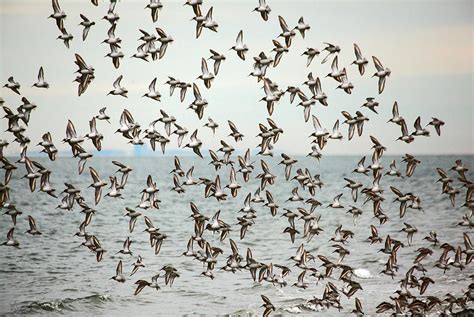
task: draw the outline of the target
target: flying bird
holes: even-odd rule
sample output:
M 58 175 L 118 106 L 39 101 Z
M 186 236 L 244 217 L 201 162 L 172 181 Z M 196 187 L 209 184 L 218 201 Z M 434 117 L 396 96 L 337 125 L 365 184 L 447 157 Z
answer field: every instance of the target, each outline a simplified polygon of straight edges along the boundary
M 84 27 L 82 35 L 82 40 L 85 41 L 92 26 L 96 24 L 95 23 L 94 21 L 90 21 L 85 15 L 81 14 L 80 15 L 80 16 L 82 20 L 80 24 L 78 24 Z
M 49 83 L 45 81 L 44 76 L 44 72 L 43 67 L 40 67 L 38 74 L 38 81 L 32 85 L 35 87 L 38 88 L 49 88 Z
M 376 76 L 379 78 L 378 85 L 378 91 L 380 95 L 383 91 L 385 87 L 386 78 L 390 76 L 391 72 L 392 71 L 388 68 L 383 66 L 377 57 L 373 56 L 372 57 L 373 61 L 377 71 L 372 77 Z
M 237 36 L 236 41 L 236 45 L 232 46 L 232 48 L 231 49 L 236 51 L 240 59 L 245 60 L 245 54 L 248 50 L 248 46 L 243 43 L 243 32 L 241 29 Z

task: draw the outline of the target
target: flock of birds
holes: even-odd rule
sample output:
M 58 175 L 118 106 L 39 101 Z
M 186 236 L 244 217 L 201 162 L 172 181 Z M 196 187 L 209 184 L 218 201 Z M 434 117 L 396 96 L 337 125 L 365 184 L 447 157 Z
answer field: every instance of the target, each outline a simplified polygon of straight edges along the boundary
M 260 163 L 252 162 L 250 148 L 234 162 L 232 143 L 237 143 L 245 137 L 229 119 L 229 140 L 222 140 L 220 149 L 209 150 L 212 165 L 216 171 L 228 166 L 229 181 L 223 186 L 219 174 L 213 179 L 193 177 L 194 167 L 184 170 L 178 157 L 174 158 L 172 191 L 183 195 L 190 186 L 201 186 L 206 199 L 226 200 L 240 197 L 241 183 L 256 177 L 260 183 L 255 192 L 246 194 L 236 225 L 230 225 L 221 218 L 219 210 L 212 216 L 204 214 L 194 202 L 189 202 L 194 230 L 182 254 L 201 263 L 205 269 L 201 275 L 214 280 L 216 268 L 228 272 L 249 271 L 251 281 L 285 287 L 292 268 L 283 265 L 261 262 L 254 257 L 250 248 L 242 256 L 235 238 L 229 238 L 237 225 L 241 241 L 257 220 L 257 210 L 268 209 L 273 217 L 279 215 L 287 219 L 289 225 L 283 231 L 294 244 L 296 236 L 306 240 L 306 246 L 302 243 L 290 259 L 298 270 L 297 281 L 291 286 L 304 289 L 322 280 L 326 284 L 322 296 L 310 299 L 307 303 L 318 309 L 343 309 L 340 296 L 353 297 L 363 286 L 354 279 L 355 269 L 343 262 L 350 252 L 347 246 L 354 235 L 353 231 L 338 225 L 330 242 L 338 258 L 310 253 L 307 248 L 312 239 L 324 230 L 318 225 L 322 215 L 316 212 L 325 206 L 315 197 L 325 183 L 307 168 L 291 169 L 297 160 L 283 153 L 280 164 L 284 166 L 286 181 L 295 184 L 287 201 L 296 203 L 297 208 L 280 210 L 278 199 L 273 198 L 271 189 L 277 180 L 264 158 L 271 155 L 283 131 L 271 117 L 275 107 L 286 94 L 292 104 L 298 96 L 300 106 L 304 108 L 304 121 L 311 119 L 314 127 L 313 142 L 309 156 L 320 161 L 326 143 L 345 138 L 340 130 L 340 120 L 336 121 L 330 133 L 315 116 L 310 111 L 317 103 L 327 108 L 328 102 L 319 78 L 309 73 L 303 87 L 290 86 L 284 91 L 267 74 L 267 70 L 277 67 L 299 32 L 303 40 L 310 27 L 301 16 L 295 27 L 290 27 L 282 16 L 278 16 L 281 32 L 273 41 L 274 49 L 268 54 L 262 52 L 253 58 L 255 62 L 251 73 L 263 87 L 265 103 L 269 117 L 259 125 L 258 143 Z M 434 230 L 424 239 L 426 245 L 413 251 L 413 266 L 405 272 L 398 272 L 397 253 L 401 248 L 409 248 L 418 232 L 415 226 L 405 222 L 400 231 L 407 234 L 406 244 L 388 235 L 380 237 L 377 224 L 371 224 L 367 244 L 383 244 L 379 251 L 387 256 L 380 273 L 391 277 L 402 276 L 397 291 L 388 300 L 377 305 L 377 313 L 389 312 L 419 316 L 437 312 L 444 314 L 474 311 L 467 309 L 473 298 L 474 284 L 463 294 L 447 294 L 444 298 L 424 295 L 435 281 L 428 276 L 424 262 L 427 257 L 438 256 L 434 270 L 462 270 L 471 264 L 474 252 L 468 231 L 463 233 L 464 245 L 454 245 L 441 241 Z M 12 162 L 2 153 L 9 143 L 6 139 L 0 141 L 0 156 L 5 174 L 0 187 L 0 206 L 13 222 L 3 246 L 19 248 L 20 244 L 14 235 L 17 218 L 23 214 L 10 199 L 9 181 L 18 168 L 24 166 L 26 173 L 23 177 L 32 192 L 39 191 L 58 199 L 57 192 L 49 180 L 54 171 L 27 156 L 31 141 L 25 133 L 36 105 L 22 95 L 22 105 L 14 111 L 1 100 L 10 137 L 21 146 L 20 160 Z M 81 193 L 84 189 L 65 183 L 57 208 L 69 211 L 78 209 L 85 216 L 75 235 L 83 239 L 82 246 L 95 254 L 96 260 L 101 261 L 107 251 L 97 236 L 88 230 L 102 199 L 120 199 L 134 168 L 112 160 L 120 176 L 108 176 L 108 183 L 95 168 L 90 165 L 91 187 L 95 193 L 95 202 L 87 202 Z M 363 194 L 365 204 L 371 203 L 374 216 L 380 227 L 390 220 L 381 206 L 388 197 L 380 184 L 381 179 L 412 177 L 421 161 L 409 154 L 404 155 L 401 163 L 406 163 L 406 171 L 400 171 L 394 159 L 387 170 L 380 160 L 387 149 L 374 136 L 370 136 L 373 151 L 371 163 L 367 165 L 363 156 L 352 172 L 367 176 L 373 185 L 365 187 L 361 182 L 348 178 L 343 178 L 355 204 Z M 158 143 L 163 153 L 174 136 L 178 147 L 189 148 L 203 160 L 197 128 L 191 133 L 172 116 L 160 109 L 161 117 L 152 121 L 144 131 L 126 108 L 121 115 L 117 132 L 131 145 L 142 146 L 147 140 L 154 152 Z M 153 177 L 149 175 L 143 187 L 140 201 L 134 208 L 126 201 L 125 216 L 129 218 L 129 234 L 143 220 L 151 247 L 157 256 L 168 237 L 145 212 L 160 208 L 159 190 Z M 468 210 L 458 225 L 470 229 L 474 224 L 473 184 L 461 159 L 449 171 L 437 168 L 442 193 L 456 206 L 456 198 L 465 190 L 462 208 Z M 84 145 L 89 140 L 99 152 L 105 139 L 98 129 L 98 121 L 111 122 L 103 107 L 90 121 L 90 132 L 77 134 L 73 121 L 68 120 L 63 142 L 69 144 L 73 157 L 78 158 L 78 174 L 82 174 L 88 161 L 92 160 L 93 154 L 85 150 Z M 309 66 L 322 52 L 327 53 L 321 63 L 332 59 L 331 70 L 326 76 L 336 80 L 338 88 L 350 95 L 354 87 L 348 77 L 348 70 L 338 64 L 340 46 L 326 43 L 324 49 L 310 48 L 303 52 Z M 132 57 L 147 61 L 164 58 L 168 46 L 175 40 L 158 26 L 155 33 L 141 30 L 141 43 Z M 421 137 L 430 137 L 429 125 L 440 135 L 444 121 L 434 118 L 424 127 L 419 116 L 414 123 L 414 130 L 410 131 L 395 101 L 389 122 L 399 126 L 401 131 L 400 141 L 410 143 Z M 168 76 L 169 94 L 180 91 L 180 101 L 184 102 L 188 88 L 193 90 L 194 100 L 189 107 L 201 121 L 208 103 L 202 96 L 197 82 L 190 83 Z M 116 2 L 112 1 L 105 18 L 111 25 L 104 43 L 109 44 L 113 67 L 119 68 L 124 55 L 121 51 L 122 40 L 114 34 L 121 17 L 115 10 Z M 160 290 L 161 278 L 171 287 L 180 274 L 177 268 L 167 265 L 149 279 L 137 279 L 134 296 L 148 288 Z M 197 39 L 205 29 L 218 33 L 218 23 L 214 20 L 212 7 L 203 15 L 203 0 L 187 0 L 185 4 L 193 8 Z M 403 219 L 407 212 L 422 211 L 422 196 L 390 186 L 394 200 L 400 203 L 399 218 Z M 200 79 L 207 90 L 211 88 L 226 57 L 211 48 L 212 71 L 206 59 L 202 57 Z M 82 56 L 76 53 L 78 96 L 84 94 L 94 79 L 94 67 L 88 64 Z M 353 114 L 343 110 L 342 123 L 348 126 L 347 140 L 351 140 L 357 132 L 360 137 L 369 118 L 360 111 Z M 74 37 L 65 28 L 67 14 L 61 9 L 58 0 L 52 0 L 53 12 L 51 16 L 61 33 L 58 37 L 68 47 Z M 122 284 L 146 265 L 139 254 L 128 275 L 124 273 L 122 259 L 117 264 L 114 280 Z M 391 71 L 373 55 L 379 95 L 383 92 Z M 54 162 L 58 152 L 51 134 L 47 131 L 37 145 Z M 357 206 L 344 207 L 341 201 L 341 192 L 326 208 L 346 209 L 352 216 L 355 226 L 363 211 Z M 358 45 L 354 44 L 354 65 L 362 77 L 370 66 Z M 245 60 L 250 51 L 240 30 L 232 47 L 238 58 Z M 153 23 L 158 21 L 164 5 L 158 0 L 151 0 L 148 6 Z M 255 10 L 265 22 L 272 16 L 270 7 L 264 0 L 260 0 Z M 218 234 L 221 241 L 229 240 L 231 254 L 209 242 L 208 234 Z M 116 79 L 109 94 L 127 97 L 128 90 L 122 85 L 121 76 Z M 161 102 L 156 77 L 143 96 Z M 95 23 L 81 13 L 84 42 Z M 261 295 L 264 316 L 270 315 L 276 308 L 268 297 Z M 4 86 L 20 96 L 21 86 L 12 75 Z M 28 235 L 41 235 L 40 226 L 30 214 Z M 362 106 L 377 115 L 378 101 L 369 96 Z M 34 88 L 49 89 L 42 66 Z M 127 236 L 119 253 L 132 256 L 132 239 Z M 353 313 L 364 315 L 362 302 L 356 296 Z M 221 126 L 209 117 L 204 126 L 214 132 Z M 162 125 L 164 131 L 160 133 L 157 125 Z M 101 194 L 108 185 L 108 193 Z M 322 270 L 316 261 L 322 262 Z

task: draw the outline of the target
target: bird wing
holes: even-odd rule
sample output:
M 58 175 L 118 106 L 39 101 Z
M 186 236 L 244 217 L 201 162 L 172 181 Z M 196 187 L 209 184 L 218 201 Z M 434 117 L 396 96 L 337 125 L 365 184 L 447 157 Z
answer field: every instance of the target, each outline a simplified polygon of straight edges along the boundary
M 241 29 L 236 38 L 236 44 L 239 45 L 243 45 L 243 32 Z
M 280 27 L 282 28 L 283 32 L 288 32 L 289 30 L 288 26 L 286 22 L 282 16 L 278 16 L 279 20 Z
M 377 57 L 373 56 L 372 55 L 373 61 L 375 66 L 378 71 L 383 71 L 383 66 Z

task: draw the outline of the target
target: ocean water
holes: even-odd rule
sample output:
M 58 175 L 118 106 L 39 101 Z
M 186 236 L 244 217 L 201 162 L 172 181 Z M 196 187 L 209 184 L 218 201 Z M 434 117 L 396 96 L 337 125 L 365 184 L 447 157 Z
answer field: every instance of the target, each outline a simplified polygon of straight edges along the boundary
M 325 230 L 308 242 L 298 234 L 294 245 L 283 231 L 288 225 L 286 218 L 280 216 L 285 208 L 305 207 L 303 203 L 285 202 L 298 182 L 284 180 L 284 165 L 277 165 L 279 158 L 253 157 L 256 167 L 247 184 L 238 173 L 238 180 L 242 187 L 237 197 L 219 203 L 212 197 L 205 199 L 203 185 L 186 187 L 186 194 L 171 193 L 173 157 L 153 157 L 95 158 L 87 163 L 85 172 L 78 177 L 76 159 L 60 157 L 55 163 L 43 158 L 33 158 L 53 170 L 51 181 L 59 193 L 64 189 L 63 182 L 69 182 L 80 188 L 89 205 L 93 206 L 93 188 L 87 188 L 91 181 L 87 166 L 93 166 L 105 181 L 117 168 L 110 161 L 117 159 L 133 168 L 121 200 L 104 196 L 95 208 L 97 212 L 87 230 L 98 237 L 107 252 L 101 262 L 96 262 L 95 254 L 80 245 L 83 239 L 73 236 L 84 217 L 77 205 L 73 211 L 54 209 L 59 201 L 43 193 L 30 193 L 21 166 L 15 173 L 10 184 L 12 201 L 23 214 L 18 217 L 15 234 L 21 248 L 0 247 L 0 312 L 4 315 L 58 314 L 65 315 L 221 315 L 250 316 L 263 314 L 261 294 L 267 295 L 276 307 L 276 314 L 308 316 L 318 314 L 303 307 L 313 296 L 321 297 L 327 280 L 341 288 L 338 269 L 331 277 L 318 283 L 313 277 L 305 276 L 309 287 L 304 290 L 292 286 L 301 270 L 289 259 L 301 243 L 314 255 L 324 255 L 335 262 L 337 258 L 329 241 L 338 225 L 353 231 L 355 235 L 346 246 L 351 252 L 342 263 L 370 271 L 370 278 L 354 278 L 364 288 L 349 299 L 341 295 L 342 310 L 325 310 L 322 315 L 348 315 L 354 308 L 354 297 L 360 298 L 366 314 L 373 315 L 378 304 L 387 300 L 399 287 L 399 281 L 412 264 L 418 248 L 423 246 L 433 248 L 434 254 L 423 261 L 428 274 L 435 282 L 424 295 L 443 297 L 447 292 L 460 296 L 470 282 L 468 276 L 474 273 L 472 264 L 461 271 L 453 267 L 444 273 L 433 265 L 442 252 L 422 239 L 432 230 L 437 231 L 439 241 L 457 245 L 462 244 L 463 232 L 468 232 L 474 239 L 470 228 L 456 226 L 467 209 L 462 207 L 465 193 L 458 181 L 453 184 L 462 191 L 456 200 L 456 207 L 451 207 L 448 196 L 442 194 L 435 167 L 448 170 L 459 157 L 467 166 L 474 168 L 474 156 L 420 156 L 421 163 L 411 178 L 382 177 L 381 183 L 386 200 L 381 206 L 390 219 L 382 226 L 373 217 L 372 203 L 363 205 L 363 195 L 354 203 L 342 177 L 361 181 L 366 186 L 372 186 L 372 177 L 351 173 L 360 158 L 353 156 L 327 156 L 319 163 L 312 158 L 298 157 L 291 174 L 299 167 L 307 167 L 313 174 L 320 174 L 324 185 L 314 196 L 324 205 L 315 211 L 321 215 L 320 226 Z M 222 219 L 233 227 L 230 236 L 238 245 L 240 254 L 245 257 L 246 248 L 251 248 L 256 261 L 290 266 L 292 272 L 285 278 L 289 286 L 281 288 L 266 282 L 255 284 L 247 270 L 232 273 L 220 270 L 231 251 L 228 239 L 220 243 L 218 236 L 206 231 L 204 237 L 213 245 L 223 249 L 225 254 L 218 256 L 214 280 L 199 275 L 206 269 L 197 260 L 182 256 L 189 238 L 194 232 L 189 202 L 194 201 L 203 214 L 210 217 L 220 208 Z M 265 159 L 276 178 L 275 184 L 266 186 L 280 206 L 277 217 L 272 217 L 268 208 L 253 203 L 258 215 L 255 222 L 241 241 L 236 218 L 246 196 L 260 185 L 255 177 L 260 171 L 260 159 Z M 135 207 L 140 201 L 140 191 L 146 187 L 146 178 L 150 174 L 159 186 L 160 209 L 141 210 L 169 237 L 164 242 L 160 253 L 156 256 L 150 245 L 142 216 L 131 235 L 128 230 L 128 218 L 123 216 L 125 207 Z M 383 239 L 387 234 L 406 243 L 403 221 L 418 227 L 411 246 L 407 246 L 398 252 L 399 269 L 394 279 L 380 273 L 388 256 L 377 251 L 384 245 L 365 242 L 370 233 L 369 225 L 374 223 Z M 146 287 L 138 296 L 133 296 L 137 279 L 149 280 L 166 264 L 172 264 L 180 274 L 170 289 L 160 277 L 160 291 Z M 389 186 L 395 186 L 403 192 L 412 192 L 421 198 L 424 212 L 409 209 L 403 219 L 399 219 L 399 204 L 392 202 L 395 197 Z M 216 173 L 207 158 L 182 157 L 181 162 L 184 171 L 194 165 L 194 177 L 214 178 Z M 123 260 L 123 268 L 127 281 L 122 284 L 110 279 L 119 260 Z M 28 228 L 27 215 L 33 215 L 42 236 L 32 236 L 24 233 Z M 351 214 L 346 213 L 350 204 L 364 210 L 357 225 L 353 225 Z M 9 215 L 2 215 L 0 230 L 2 241 L 12 224 Z M 128 278 L 137 255 L 141 255 L 147 266 Z M 131 237 L 133 256 L 118 254 L 126 237 Z M 404 172 L 405 168 L 400 156 L 384 156 L 382 161 L 386 170 L 392 158 L 396 160 L 398 168 Z M 338 193 L 344 193 L 341 200 L 345 209 L 325 208 Z M 223 167 L 219 172 L 224 187 L 228 182 L 229 167 Z M 308 265 L 321 269 L 321 261 L 317 259 Z M 297 229 L 303 233 L 303 220 L 296 220 Z M 310 194 L 300 188 L 299 193 L 306 199 Z M 453 179 L 457 178 L 456 172 L 449 172 Z M 109 191 L 104 187 L 103 196 Z

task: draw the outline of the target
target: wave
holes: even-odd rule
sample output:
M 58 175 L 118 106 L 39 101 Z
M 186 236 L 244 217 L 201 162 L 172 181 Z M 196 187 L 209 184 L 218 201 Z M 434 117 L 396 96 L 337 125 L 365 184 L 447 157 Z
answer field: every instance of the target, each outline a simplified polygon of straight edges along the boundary
M 111 297 L 107 294 L 95 294 L 93 295 L 76 298 L 68 298 L 48 301 L 44 302 L 34 301 L 26 301 L 12 304 L 12 312 L 15 314 L 26 314 L 46 312 L 71 312 L 76 311 L 76 307 L 78 304 L 85 305 L 90 305 L 94 307 L 100 307 L 104 303 L 108 301 L 112 301 Z

